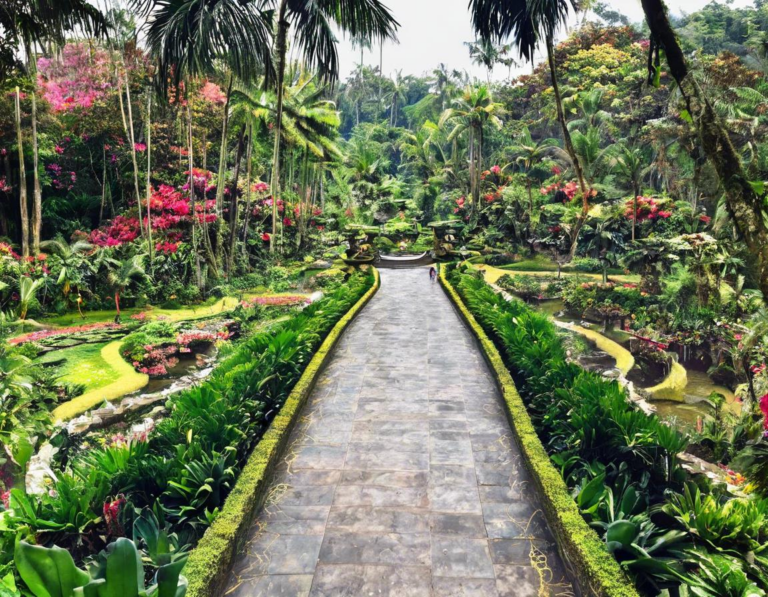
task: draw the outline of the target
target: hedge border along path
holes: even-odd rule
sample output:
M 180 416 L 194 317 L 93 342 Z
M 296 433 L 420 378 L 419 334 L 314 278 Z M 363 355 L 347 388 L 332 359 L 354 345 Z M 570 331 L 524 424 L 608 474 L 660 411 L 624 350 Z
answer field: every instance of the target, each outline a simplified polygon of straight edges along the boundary
M 367 303 L 371 300 L 380 287 L 380 275 L 374 267 L 374 284 L 348 312 L 336 324 L 313 357 L 287 399 L 284 405 L 252 452 L 222 510 L 190 556 L 183 573 L 188 579 L 187 597 L 211 597 L 220 593 L 227 581 L 227 576 L 235 556 L 243 544 L 254 519 L 261 508 L 270 484 L 271 473 L 282 456 L 291 433 L 318 378 L 342 334 Z
M 503 397 L 508 420 L 527 467 L 531 473 L 540 492 L 543 507 L 550 528 L 557 539 L 558 546 L 564 559 L 576 575 L 575 579 L 583 595 L 594 595 L 598 597 L 639 597 L 633 583 L 607 549 L 599 537 L 583 518 L 562 477 L 552 463 L 537 434 L 524 404 L 498 350 L 466 306 L 447 278 L 447 267 L 441 267 L 439 278 L 441 285 L 465 322 L 478 340 L 482 352 L 492 371 Z

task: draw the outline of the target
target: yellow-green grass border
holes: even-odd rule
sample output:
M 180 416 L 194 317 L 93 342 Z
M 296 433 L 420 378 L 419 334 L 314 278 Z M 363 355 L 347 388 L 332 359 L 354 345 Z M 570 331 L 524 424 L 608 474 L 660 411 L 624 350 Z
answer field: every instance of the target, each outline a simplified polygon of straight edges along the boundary
M 688 383 L 687 370 L 676 360 L 673 359 L 669 374 L 658 384 L 645 390 L 649 395 L 651 400 L 666 400 L 680 402 L 684 402 L 685 398 L 685 390 Z
M 520 449 L 525 463 L 539 491 L 548 524 L 556 538 L 560 552 L 573 574 L 582 594 L 598 597 L 639 597 L 633 583 L 627 576 L 595 531 L 585 521 L 559 472 L 552 463 L 538 436 L 525 406 L 497 348 L 470 312 L 457 292 L 447 279 L 446 268 L 441 268 L 439 281 L 461 317 L 473 333 L 500 389 L 510 427 Z
M 556 322 L 557 325 L 563 329 L 569 330 L 579 334 L 591 341 L 597 346 L 597 348 L 615 358 L 617 367 L 625 377 L 635 365 L 635 359 L 632 353 L 616 342 L 597 331 L 574 324 L 562 324 Z
M 59 406 L 51 412 L 55 422 L 70 420 L 95 407 L 105 401 L 111 401 L 143 388 L 149 383 L 149 376 L 135 371 L 134 367 L 121 356 L 122 340 L 117 340 L 106 344 L 101 350 L 101 356 L 108 365 L 117 372 L 118 378 L 111 383 L 96 389 L 91 390 Z
M 315 354 L 267 431 L 252 452 L 222 510 L 191 554 L 183 572 L 189 581 L 186 597 L 211 597 L 222 592 L 226 584 L 233 561 L 246 539 L 248 532 L 266 497 L 270 484 L 273 470 L 283 455 L 291 433 L 319 377 L 343 333 L 380 287 L 380 275 L 374 267 L 374 284 L 346 314 L 336 324 Z

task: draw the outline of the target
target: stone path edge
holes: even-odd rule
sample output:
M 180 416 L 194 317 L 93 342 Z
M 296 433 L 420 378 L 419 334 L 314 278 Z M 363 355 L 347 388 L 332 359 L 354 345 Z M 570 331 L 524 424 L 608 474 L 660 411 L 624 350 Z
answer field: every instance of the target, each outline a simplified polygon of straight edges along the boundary
M 575 587 L 581 594 L 599 597 L 639 597 L 634 584 L 607 549 L 598 535 L 585 521 L 560 474 L 554 466 L 538 436 L 513 379 L 495 345 L 474 317 L 447 278 L 448 267 L 444 266 L 440 268 L 439 282 L 462 320 L 468 327 L 476 339 L 501 393 L 507 418 L 526 465 L 539 491 L 544 512 L 551 531 L 555 535 L 558 549 L 565 564 L 572 573 Z
M 377 269 L 373 268 L 374 284 L 347 313 L 339 320 L 318 349 L 268 430 L 253 450 L 221 512 L 191 553 L 183 572 L 188 581 L 186 597 L 212 597 L 221 593 L 226 585 L 228 573 L 254 519 L 260 511 L 270 485 L 273 470 L 283 455 L 291 433 L 316 382 L 345 330 L 379 290 L 380 276 Z

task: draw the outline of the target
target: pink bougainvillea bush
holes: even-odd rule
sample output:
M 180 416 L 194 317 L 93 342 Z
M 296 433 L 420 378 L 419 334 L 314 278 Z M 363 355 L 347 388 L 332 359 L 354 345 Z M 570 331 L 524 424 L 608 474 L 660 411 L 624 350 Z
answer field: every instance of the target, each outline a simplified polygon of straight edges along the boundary
M 37 67 L 38 73 L 38 84 L 42 92 L 42 96 L 55 112 L 64 112 L 79 109 L 88 109 L 106 97 L 109 90 L 113 87 L 114 65 L 107 51 L 94 47 L 86 43 L 69 43 L 62 48 L 60 58 L 55 59 L 43 58 L 38 59 Z
M 150 219 L 156 251 L 165 254 L 176 253 L 182 243 L 191 232 L 191 227 L 193 222 L 191 198 L 189 194 L 189 182 L 178 188 L 162 183 L 154 189 L 149 200 L 150 211 L 147 217 L 147 199 L 142 200 L 142 225 L 146 228 Z M 91 232 L 87 240 L 100 247 L 113 247 L 131 243 L 137 239 L 141 233 L 137 209 L 132 216 L 120 215 L 107 224 Z M 192 175 L 196 199 L 194 207 L 195 216 L 198 223 L 214 223 L 217 218 L 215 202 L 216 186 L 212 181 L 213 173 L 195 168 Z

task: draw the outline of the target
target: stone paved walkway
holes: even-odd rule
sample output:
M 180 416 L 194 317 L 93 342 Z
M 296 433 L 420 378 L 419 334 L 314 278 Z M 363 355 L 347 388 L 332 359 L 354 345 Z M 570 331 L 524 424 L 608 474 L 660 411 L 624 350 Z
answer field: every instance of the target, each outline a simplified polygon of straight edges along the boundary
M 520 597 L 573 594 L 563 570 L 502 411 L 499 396 L 482 356 L 439 285 L 430 283 L 426 269 L 382 271 L 382 288 L 345 334 L 313 394 L 294 435 L 288 455 L 278 471 L 266 507 L 254 527 L 245 552 L 236 562 L 226 594 L 232 597 L 428 597 Z

